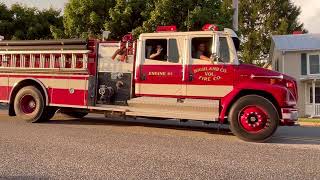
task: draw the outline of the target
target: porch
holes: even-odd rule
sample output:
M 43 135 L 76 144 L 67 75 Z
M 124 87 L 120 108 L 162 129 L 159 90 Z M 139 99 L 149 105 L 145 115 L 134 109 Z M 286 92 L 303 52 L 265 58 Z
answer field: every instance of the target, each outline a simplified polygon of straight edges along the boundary
M 302 82 L 304 83 L 305 93 L 304 91 L 305 101 L 305 114 L 311 118 L 313 118 L 320 117 L 320 76 L 309 76 L 309 77 L 302 79 Z M 301 94 L 302 96 L 302 91 Z
M 311 118 L 317 118 L 315 117 L 319 118 L 320 116 L 320 104 L 314 104 L 316 105 L 310 104 L 306 104 L 305 109 L 306 107 L 306 114 Z

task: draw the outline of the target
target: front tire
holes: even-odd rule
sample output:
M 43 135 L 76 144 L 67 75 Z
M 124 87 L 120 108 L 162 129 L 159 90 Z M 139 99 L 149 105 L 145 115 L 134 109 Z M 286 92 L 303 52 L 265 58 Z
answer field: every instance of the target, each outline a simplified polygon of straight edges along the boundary
M 234 135 L 245 141 L 254 142 L 263 142 L 268 140 L 276 131 L 279 125 L 280 120 L 279 117 L 278 112 L 273 104 L 267 99 L 260 96 L 254 95 L 249 95 L 241 98 L 237 101 L 235 103 L 232 107 L 229 114 L 228 118 L 230 122 L 230 128 Z
M 45 102 L 43 96 L 39 90 L 36 87 L 32 86 L 26 86 L 21 89 L 17 94 L 14 100 L 14 108 L 16 115 L 20 118 L 24 119 L 25 121 L 34 123 L 43 121 L 45 119 Z

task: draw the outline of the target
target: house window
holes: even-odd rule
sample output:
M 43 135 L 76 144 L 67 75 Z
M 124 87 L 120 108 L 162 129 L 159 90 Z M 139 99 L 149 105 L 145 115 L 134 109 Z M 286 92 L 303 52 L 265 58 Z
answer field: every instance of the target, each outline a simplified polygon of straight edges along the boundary
M 316 104 L 320 103 L 320 87 L 316 87 L 315 90 L 315 101 L 316 99 L 315 103 L 318 103 Z M 311 86 L 310 91 L 310 103 L 313 103 L 313 93 L 312 89 L 313 89 Z
M 320 74 L 320 64 L 319 59 L 320 61 L 319 55 L 312 54 L 308 56 L 309 64 L 309 74 Z

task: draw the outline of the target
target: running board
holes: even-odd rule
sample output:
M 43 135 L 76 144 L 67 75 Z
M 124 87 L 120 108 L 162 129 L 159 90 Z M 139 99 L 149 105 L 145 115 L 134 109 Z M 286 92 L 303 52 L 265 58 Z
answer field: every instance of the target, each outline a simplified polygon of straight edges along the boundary
M 167 98 L 146 97 L 138 97 L 140 98 L 135 98 L 128 101 L 129 111 L 125 114 L 131 116 L 154 117 L 165 118 L 184 119 L 193 120 L 214 121 L 218 121 L 219 111 L 219 101 L 217 100 L 188 99 Z

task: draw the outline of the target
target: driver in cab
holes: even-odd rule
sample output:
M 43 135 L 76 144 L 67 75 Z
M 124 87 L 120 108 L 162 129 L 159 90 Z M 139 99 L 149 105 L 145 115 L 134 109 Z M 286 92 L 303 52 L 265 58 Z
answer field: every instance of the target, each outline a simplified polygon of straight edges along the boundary
M 211 60 L 209 56 L 209 52 L 208 54 L 207 48 L 205 43 L 200 43 L 197 48 L 197 50 L 194 56 L 197 59 L 208 61 L 212 61 Z

